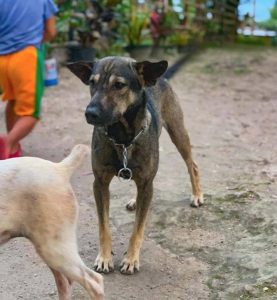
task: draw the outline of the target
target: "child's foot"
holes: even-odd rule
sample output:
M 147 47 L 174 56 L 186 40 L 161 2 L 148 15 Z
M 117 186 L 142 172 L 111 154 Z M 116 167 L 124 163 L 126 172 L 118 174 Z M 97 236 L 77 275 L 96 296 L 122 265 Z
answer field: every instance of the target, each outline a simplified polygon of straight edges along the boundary
M 9 158 L 10 152 L 8 147 L 6 138 L 2 136 L 1 138 L 0 136 L 0 160 L 3 160 Z
M 18 144 L 18 146 L 17 150 L 9 155 L 9 158 L 16 158 L 21 156 L 22 154 L 22 150 L 20 144 Z

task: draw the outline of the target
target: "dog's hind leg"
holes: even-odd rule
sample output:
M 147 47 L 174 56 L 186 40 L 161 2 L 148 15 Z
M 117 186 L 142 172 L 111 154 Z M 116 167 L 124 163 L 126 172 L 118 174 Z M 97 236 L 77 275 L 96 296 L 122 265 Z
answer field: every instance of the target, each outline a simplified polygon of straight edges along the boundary
M 130 199 L 126 205 L 126 209 L 129 211 L 134 211 L 136 208 L 136 200 L 137 199 L 133 198 L 131 200 Z
M 59 300 L 70 300 L 71 298 L 71 281 L 64 275 L 62 273 L 51 268 L 50 269 L 54 276 L 56 284 L 58 290 Z
M 90 299 L 99 300 L 105 299 L 104 298 L 104 288 L 102 275 L 99 274 L 89 269 L 85 266 L 83 262 L 80 261 L 79 265 L 69 265 L 64 268 L 63 266 L 62 271 L 67 278 L 71 281 L 75 281 L 85 288 L 88 293 L 90 297 Z
M 85 288 L 91 299 L 103 300 L 104 292 L 103 279 L 101 275 L 87 268 L 78 254 L 76 243 L 71 239 L 68 241 L 64 240 L 56 241 L 58 240 L 45 239 L 45 242 L 43 246 L 36 246 L 38 252 L 43 259 L 53 272 L 57 284 L 60 300 L 70 300 L 70 284 L 75 281 Z
M 163 105 L 162 112 L 162 117 L 164 122 L 164 126 L 169 134 L 172 141 L 174 143 L 185 162 L 189 173 L 192 187 L 192 193 L 191 206 L 197 207 L 203 204 L 203 196 L 201 191 L 200 184 L 198 168 L 196 164 L 192 158 L 191 146 L 189 136 L 187 131 L 184 125 L 184 120 L 182 110 L 180 106 L 175 97 L 171 97 L 166 104 L 167 105 Z
M 98 272 L 108 273 L 114 270 L 113 260 L 112 255 L 112 248 L 111 235 L 109 227 L 109 197 L 110 199 L 109 190 L 109 185 L 112 178 L 112 175 L 106 175 L 107 179 L 103 181 L 103 178 L 99 178 L 95 173 L 95 179 L 93 187 L 94 187 L 94 194 L 97 208 L 99 227 L 99 233 L 100 247 L 99 252 L 94 264 L 94 269 Z

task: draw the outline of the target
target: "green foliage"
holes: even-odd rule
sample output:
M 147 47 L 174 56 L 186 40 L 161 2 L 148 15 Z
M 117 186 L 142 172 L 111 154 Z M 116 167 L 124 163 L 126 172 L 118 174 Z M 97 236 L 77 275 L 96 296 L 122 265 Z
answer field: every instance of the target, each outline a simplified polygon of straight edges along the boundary
M 124 0 L 115 6 L 115 11 L 117 14 L 117 20 L 118 26 L 117 31 L 119 35 L 123 38 L 123 43 L 127 46 L 131 46 L 142 45 L 144 37 L 148 33 L 149 17 L 149 13 L 146 9 L 138 8 L 136 1 L 132 0 Z
M 207 20 L 205 24 L 206 26 L 206 31 L 209 33 L 215 33 L 219 32 L 220 28 L 220 24 L 219 24 L 213 20 Z
M 169 35 L 166 41 L 166 44 L 172 46 L 183 46 L 187 44 L 189 40 L 189 35 L 187 33 L 181 32 L 176 32 Z
M 55 42 L 60 44 L 66 42 L 67 38 L 67 34 L 69 29 L 69 21 L 71 14 L 71 9 L 67 6 L 70 4 L 66 3 L 70 1 L 65 1 L 65 5 L 63 7 L 63 5 L 59 7 L 59 12 L 56 21 L 57 35 L 55 39 Z
M 242 44 L 252 45 L 259 46 L 270 46 L 271 44 L 271 38 L 267 37 L 263 37 L 255 36 L 249 35 L 251 36 L 238 35 L 236 39 L 236 42 Z
M 270 30 L 273 30 L 277 32 L 277 1 L 276 1 L 274 6 L 270 11 L 270 19 L 266 20 L 268 21 L 261 22 L 259 23 L 260 27 Z
M 169 28 L 174 28 L 176 26 L 180 25 L 180 20 L 178 14 L 171 9 L 170 9 L 164 13 L 164 16 L 162 22 L 162 27 Z
M 215 9 L 214 4 L 211 8 L 207 5 L 208 1 L 198 1 L 179 2 L 179 12 L 177 13 L 173 8 L 173 1 L 169 0 L 167 5 L 162 5 L 157 8 L 160 15 L 160 23 L 157 27 L 157 31 L 160 37 L 156 38 L 150 35 L 150 12 L 156 2 L 152 1 L 145 1 L 139 5 L 137 0 L 101 0 L 92 2 L 91 0 L 56 0 L 59 5 L 59 12 L 57 20 L 57 24 L 58 34 L 55 42 L 59 44 L 65 44 L 69 41 L 78 41 L 80 46 L 87 47 L 92 46 L 97 49 L 100 55 L 109 55 L 121 53 L 125 47 L 144 46 L 158 42 L 164 46 L 183 46 L 191 42 L 202 42 L 205 35 L 216 34 L 220 31 L 221 25 L 216 18 L 208 19 L 206 17 L 209 10 Z M 277 8 L 275 4 L 275 8 L 271 10 L 271 17 L 267 25 L 274 29 L 277 18 Z M 102 10 L 106 11 L 110 11 L 113 16 L 111 22 L 109 21 L 103 25 L 103 21 L 101 18 Z M 195 5 L 196 3 L 201 4 L 200 8 Z M 101 8 L 99 12 L 96 6 Z M 184 22 L 181 21 L 185 18 Z
M 73 1 L 69 0 L 63 0 L 59 6 L 59 11 L 56 24 L 57 28 L 57 36 L 55 42 L 59 43 L 63 43 L 67 42 L 68 38 L 68 32 L 72 29 L 76 29 L 88 31 L 89 29 L 87 25 L 85 17 L 80 13 L 86 11 L 86 1 L 80 0 Z

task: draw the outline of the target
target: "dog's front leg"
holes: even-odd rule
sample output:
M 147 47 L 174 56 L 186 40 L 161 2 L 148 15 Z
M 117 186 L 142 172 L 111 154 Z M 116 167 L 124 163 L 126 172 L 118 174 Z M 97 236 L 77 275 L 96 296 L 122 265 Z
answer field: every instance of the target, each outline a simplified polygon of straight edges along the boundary
M 153 179 L 146 181 L 145 178 L 143 182 L 136 182 L 138 191 L 137 195 L 136 204 L 136 214 L 134 227 L 133 232 L 130 239 L 128 249 L 122 261 L 120 271 L 124 274 L 133 274 L 134 272 L 139 270 L 139 258 L 140 250 L 143 239 L 146 220 L 148 210 L 152 199 L 153 193 Z
M 112 247 L 111 236 L 109 226 L 109 197 L 110 199 L 109 190 L 109 186 L 111 179 L 105 180 L 99 177 L 95 177 L 94 186 L 94 194 L 97 207 L 98 218 L 99 226 L 99 233 L 100 247 L 98 255 L 95 261 L 94 268 L 97 272 L 109 273 L 114 270 L 112 255 Z

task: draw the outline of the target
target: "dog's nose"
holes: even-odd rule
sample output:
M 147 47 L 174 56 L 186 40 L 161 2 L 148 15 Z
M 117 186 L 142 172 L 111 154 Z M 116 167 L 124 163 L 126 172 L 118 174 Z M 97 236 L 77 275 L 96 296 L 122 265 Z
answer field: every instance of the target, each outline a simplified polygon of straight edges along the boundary
M 99 120 L 100 116 L 100 109 L 96 106 L 89 106 L 86 108 L 85 115 L 86 119 L 89 124 L 93 124 Z

